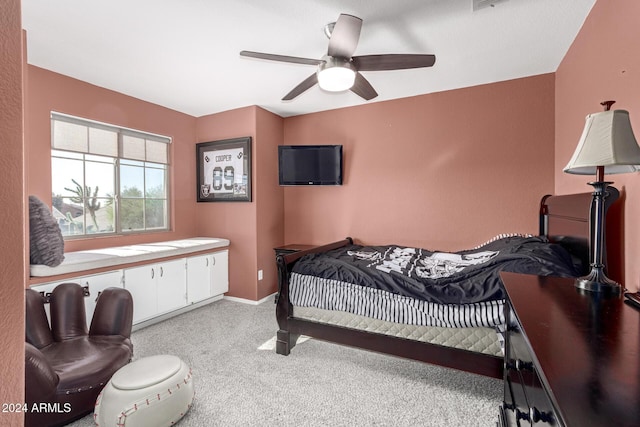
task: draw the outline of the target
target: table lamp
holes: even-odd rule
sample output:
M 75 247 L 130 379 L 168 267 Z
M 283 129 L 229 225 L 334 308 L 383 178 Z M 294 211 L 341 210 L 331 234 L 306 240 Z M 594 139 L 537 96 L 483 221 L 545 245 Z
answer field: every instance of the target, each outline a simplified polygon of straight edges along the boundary
M 587 183 L 594 187 L 592 207 L 594 215 L 590 218 L 591 222 L 593 241 L 589 242 L 592 256 L 590 274 L 576 279 L 576 286 L 581 289 L 592 292 L 613 293 L 619 294 L 622 290 L 621 285 L 610 279 L 605 275 L 603 259 L 605 215 L 605 205 L 604 200 L 607 196 L 607 186 L 612 183 L 604 181 L 604 174 L 632 173 L 640 170 L 640 149 L 634 136 L 627 110 L 610 110 L 611 105 L 616 101 L 606 101 L 601 103 L 606 111 L 590 114 L 586 118 L 585 127 L 574 154 L 563 171 L 570 174 L 596 175 L 596 181 Z

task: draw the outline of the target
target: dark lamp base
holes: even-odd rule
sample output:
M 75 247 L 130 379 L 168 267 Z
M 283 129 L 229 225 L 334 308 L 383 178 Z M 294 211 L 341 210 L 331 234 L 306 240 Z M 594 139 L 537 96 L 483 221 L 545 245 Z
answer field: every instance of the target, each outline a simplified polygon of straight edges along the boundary
M 591 292 L 610 294 L 622 294 L 622 288 L 620 284 L 610 279 L 606 276 L 601 268 L 592 265 L 592 269 L 588 275 L 576 279 L 575 286 L 580 289 Z

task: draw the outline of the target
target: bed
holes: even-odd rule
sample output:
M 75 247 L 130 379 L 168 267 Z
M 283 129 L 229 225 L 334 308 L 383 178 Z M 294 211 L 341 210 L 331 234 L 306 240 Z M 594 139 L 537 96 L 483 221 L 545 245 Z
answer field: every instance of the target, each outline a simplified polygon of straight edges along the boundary
M 276 342 L 276 353 L 289 355 L 299 336 L 303 335 L 335 343 L 406 358 L 502 379 L 503 360 L 500 331 L 505 327 L 503 307 L 504 296 L 499 277 L 499 271 L 513 271 L 531 274 L 573 276 L 587 274 L 590 262 L 589 241 L 592 234 L 589 219 L 592 209 L 591 192 L 558 196 L 545 195 L 540 202 L 538 236 L 502 235 L 471 249 L 454 253 L 433 252 L 423 249 L 389 245 L 372 247 L 355 245 L 352 238 L 277 257 L 279 290 L 276 301 L 276 315 L 279 327 Z M 610 187 L 606 200 L 607 220 L 607 250 L 612 263 L 606 263 L 609 277 L 620 279 L 622 268 L 621 198 L 617 189 Z M 402 291 L 396 284 L 399 276 L 409 277 L 408 290 Z M 434 282 L 437 286 L 422 286 L 423 280 Z M 538 260 L 544 267 L 536 271 Z

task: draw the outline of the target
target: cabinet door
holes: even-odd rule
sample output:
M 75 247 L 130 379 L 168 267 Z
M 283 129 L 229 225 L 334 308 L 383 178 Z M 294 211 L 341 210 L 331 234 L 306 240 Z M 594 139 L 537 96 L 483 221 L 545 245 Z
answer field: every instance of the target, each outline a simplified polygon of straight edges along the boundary
M 133 323 L 135 324 L 155 316 L 158 312 L 157 305 L 157 292 L 156 277 L 158 273 L 156 265 L 147 265 L 143 266 L 124 269 L 124 288 L 128 290 L 132 295 L 134 304 L 133 317 Z
M 76 283 L 88 290 L 89 295 L 84 298 L 87 327 L 90 327 L 92 317 L 95 310 L 96 300 L 100 292 L 108 287 L 122 287 L 122 269 L 110 272 L 89 276 L 85 276 L 33 286 L 31 288 L 42 294 L 47 300 L 54 288 L 63 283 Z M 48 302 L 45 305 L 45 310 L 50 323 L 50 306 Z
M 103 290 L 110 287 L 117 287 L 122 288 L 122 270 L 115 271 L 103 274 L 85 277 L 81 280 L 80 285 L 87 288 L 90 295 L 85 297 L 85 307 L 88 327 L 90 326 L 94 311 L 97 303 L 97 299 Z
M 157 306 L 158 314 L 165 313 L 186 306 L 187 295 L 186 282 L 186 258 L 162 263 L 156 265 L 157 291 Z
M 213 259 L 212 260 L 212 295 L 219 295 L 228 292 L 229 287 L 228 272 L 228 250 L 223 250 L 212 254 Z
M 190 304 L 203 300 L 212 296 L 212 275 L 213 255 L 209 254 L 187 258 L 187 303 Z

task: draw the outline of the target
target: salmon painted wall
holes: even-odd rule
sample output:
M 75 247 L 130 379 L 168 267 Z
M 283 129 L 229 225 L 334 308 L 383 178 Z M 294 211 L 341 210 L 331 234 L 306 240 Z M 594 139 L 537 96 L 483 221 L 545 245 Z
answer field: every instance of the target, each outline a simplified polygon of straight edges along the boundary
M 253 194 L 251 203 L 245 202 L 209 202 L 197 203 L 195 221 L 198 234 L 222 237 L 230 240 L 229 267 L 229 285 L 230 289 L 227 295 L 252 300 L 257 300 L 256 280 L 257 262 L 256 244 L 257 240 L 256 209 L 256 176 L 255 172 L 256 158 L 256 107 L 248 107 L 201 117 L 197 119 L 196 142 L 206 142 L 248 136 L 252 137 L 252 190 Z M 195 145 L 191 145 L 194 154 L 190 163 L 191 167 L 195 172 Z
M 0 222 L 3 232 L 0 248 L 0 276 L 0 344 L 0 403 L 15 403 L 24 402 L 24 290 L 26 273 L 26 224 L 25 167 L 24 163 L 25 147 L 23 135 L 24 125 L 23 97 L 25 57 L 21 21 L 20 0 L 7 0 L 2 3 L 0 17 L 0 121 L 2 153 L 0 157 L 0 170 L 2 170 L 2 180 Z M 0 426 L 23 426 L 23 414 L 1 411 L 0 416 Z
M 283 118 L 255 106 L 199 117 L 197 121 L 197 142 L 213 141 L 246 136 L 252 136 L 252 203 L 240 202 L 198 203 L 196 211 L 196 223 L 200 234 L 220 236 L 230 240 L 230 252 L 229 271 L 230 289 L 227 295 L 250 300 L 259 300 L 277 291 L 277 274 L 275 265 L 273 248 L 282 244 L 284 237 L 283 214 L 283 192 L 277 181 L 277 145 L 282 144 L 283 132 Z M 263 270 L 263 279 L 258 281 L 257 274 L 258 270 Z
M 257 283 L 257 300 L 277 292 L 277 271 L 273 248 L 282 245 L 284 241 L 284 189 L 278 185 L 278 167 L 277 146 L 283 144 L 283 135 L 284 119 L 258 107 L 256 111 L 256 143 L 254 147 L 256 154 L 256 171 L 257 190 L 255 197 L 257 204 L 257 269 L 263 271 L 263 279 Z
M 284 144 L 342 144 L 344 148 L 344 185 L 335 187 L 287 187 L 284 191 L 285 221 L 285 243 L 324 243 L 350 236 L 363 243 L 372 244 L 392 243 L 444 250 L 458 250 L 479 244 L 500 233 L 538 233 L 538 203 L 542 196 L 554 192 L 554 75 L 547 74 L 527 78 L 287 118 L 284 127 Z
M 172 231 L 166 232 L 134 235 L 123 237 L 103 237 L 65 241 L 65 251 L 72 251 L 176 239 L 195 236 L 196 228 L 193 220 L 195 213 L 195 173 L 193 167 L 193 142 L 195 138 L 196 118 L 191 116 L 93 85 L 34 66 L 28 66 L 29 91 L 26 104 L 29 121 L 29 138 L 27 143 L 32 154 L 29 159 L 28 169 L 29 179 L 28 194 L 37 196 L 51 206 L 51 160 L 50 156 L 51 136 L 50 113 L 55 111 L 84 118 L 172 137 L 170 176 L 173 201 L 171 215 Z
M 590 113 L 602 111 L 601 102 L 607 100 L 616 100 L 616 104 L 611 108 L 629 111 L 636 138 L 640 138 L 640 30 L 638 22 L 640 15 L 640 3 L 636 0 L 598 0 L 566 55 L 556 73 L 556 110 L 555 187 L 558 194 L 593 190 L 587 183 L 592 177 L 566 174 L 562 172 L 574 151 L 584 127 L 585 117 Z M 640 289 L 640 220 L 640 174 L 607 175 L 606 179 L 613 182 L 623 193 L 625 200 L 625 242 L 625 276 L 622 283 L 633 292 Z

